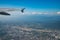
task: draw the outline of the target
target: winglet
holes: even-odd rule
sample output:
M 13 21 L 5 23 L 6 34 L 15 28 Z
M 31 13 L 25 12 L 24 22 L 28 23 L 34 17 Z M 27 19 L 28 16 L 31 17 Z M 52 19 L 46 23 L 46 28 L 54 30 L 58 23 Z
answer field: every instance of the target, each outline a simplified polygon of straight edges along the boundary
M 26 8 L 24 8 L 20 11 L 23 13 L 24 13 L 24 9 Z

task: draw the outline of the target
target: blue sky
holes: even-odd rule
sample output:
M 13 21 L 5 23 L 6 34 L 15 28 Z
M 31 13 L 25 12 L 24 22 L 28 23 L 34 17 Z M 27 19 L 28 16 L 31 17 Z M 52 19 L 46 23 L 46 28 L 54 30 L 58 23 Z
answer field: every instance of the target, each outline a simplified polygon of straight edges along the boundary
M 21 7 L 25 7 L 32 8 L 45 9 L 60 9 L 60 0 L 0 0 L 0 6 L 6 6 L 4 5 L 9 6 Z

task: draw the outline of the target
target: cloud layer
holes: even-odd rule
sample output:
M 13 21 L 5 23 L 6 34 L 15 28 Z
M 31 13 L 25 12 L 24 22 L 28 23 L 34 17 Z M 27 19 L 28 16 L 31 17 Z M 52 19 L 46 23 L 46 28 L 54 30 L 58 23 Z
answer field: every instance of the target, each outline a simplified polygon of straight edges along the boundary
M 21 9 L 19 8 L 0 8 L 0 11 L 4 11 L 13 15 L 17 15 L 19 13 L 21 15 L 38 15 L 36 14 L 41 15 L 45 15 L 56 14 L 60 14 L 60 10 L 59 12 L 51 11 L 47 11 L 49 10 L 45 11 L 44 10 L 40 11 L 35 11 L 37 10 L 33 11 L 28 9 L 29 10 L 24 10 L 24 13 L 21 13 Z
M 59 14 L 60 14 L 60 10 L 59 12 L 56 13 Z

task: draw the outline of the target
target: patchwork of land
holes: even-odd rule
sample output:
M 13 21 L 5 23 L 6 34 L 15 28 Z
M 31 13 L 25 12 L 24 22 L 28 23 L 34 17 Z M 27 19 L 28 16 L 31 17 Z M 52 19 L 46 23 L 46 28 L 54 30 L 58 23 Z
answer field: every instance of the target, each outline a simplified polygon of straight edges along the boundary
M 41 29 L 37 29 L 26 27 L 16 26 L 12 26 L 6 25 L 2 27 L 0 27 L 0 40 L 60 40 L 60 31 L 58 30 L 53 30 Z

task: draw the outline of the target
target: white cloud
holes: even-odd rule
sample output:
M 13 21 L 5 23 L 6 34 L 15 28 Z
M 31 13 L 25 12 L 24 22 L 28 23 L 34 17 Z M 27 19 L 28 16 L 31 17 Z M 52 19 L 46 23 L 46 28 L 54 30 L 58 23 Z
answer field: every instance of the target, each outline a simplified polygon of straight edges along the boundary
M 44 15 L 49 13 L 47 12 L 42 13 L 44 12 L 32 12 L 32 14 L 37 14 L 41 15 L 44 14 Z
M 38 12 L 38 14 L 44 14 L 42 12 Z
M 43 13 L 40 12 L 32 12 L 33 16 L 35 14 L 39 14 L 39 15 Z
M 60 14 L 60 12 L 57 12 L 57 14 Z
M 48 12 L 43 13 L 46 14 L 48 14 Z
M 36 12 L 32 12 L 32 14 L 38 14 Z

